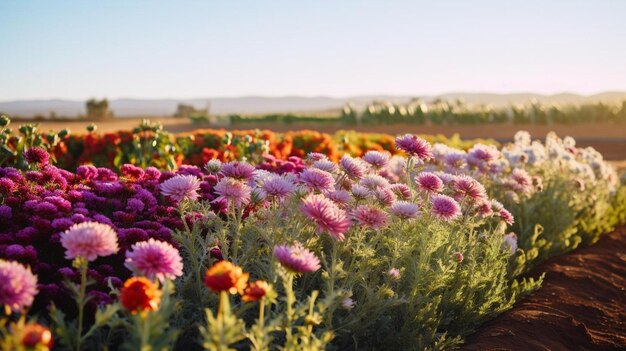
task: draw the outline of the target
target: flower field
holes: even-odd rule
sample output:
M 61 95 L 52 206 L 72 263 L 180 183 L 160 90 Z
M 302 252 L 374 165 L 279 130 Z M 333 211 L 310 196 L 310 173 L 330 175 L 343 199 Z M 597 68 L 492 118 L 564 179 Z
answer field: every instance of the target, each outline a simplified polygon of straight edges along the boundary
M 1 344 L 5 350 L 66 350 L 118 349 L 139 350 L 309 350 L 338 349 L 438 350 L 458 347 L 466 336 L 540 286 L 543 278 L 533 279 L 522 275 L 545 259 L 597 241 L 601 235 L 626 220 L 626 187 L 598 152 L 590 148 L 576 148 L 575 139 L 548 134 L 544 141 L 533 140 L 528 133 L 518 132 L 511 144 L 403 135 L 399 137 L 342 132 L 335 135 L 306 131 L 279 134 L 265 131 L 232 132 L 204 130 L 174 136 L 147 122 L 130 132 L 98 134 L 94 127 L 84 136 L 61 132 L 40 133 L 35 125 L 21 126 L 16 134 L 9 130 L 9 119 L 2 119 L 0 129 L 0 256 L 0 301 L 3 305 Z

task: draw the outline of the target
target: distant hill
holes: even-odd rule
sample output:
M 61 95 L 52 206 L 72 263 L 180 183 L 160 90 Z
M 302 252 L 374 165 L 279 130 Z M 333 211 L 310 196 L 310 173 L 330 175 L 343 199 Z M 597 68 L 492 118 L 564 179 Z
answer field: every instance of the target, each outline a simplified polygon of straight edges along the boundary
M 626 100 L 626 92 L 606 92 L 587 96 L 569 93 L 546 95 L 527 93 L 503 94 L 481 93 L 451 93 L 439 95 L 389 96 L 382 95 L 358 96 L 343 98 L 326 97 L 322 96 L 312 97 L 287 96 L 283 97 L 270 97 L 252 96 L 228 98 L 182 99 L 115 99 L 110 101 L 110 106 L 116 117 L 169 116 L 174 113 L 178 104 L 183 103 L 193 105 L 198 108 L 205 108 L 210 103 L 211 114 L 229 114 L 233 113 L 248 114 L 327 111 L 338 109 L 348 102 L 363 104 L 376 100 L 386 100 L 398 103 L 405 102 L 413 98 L 418 97 L 425 101 L 431 101 L 437 98 L 445 100 L 453 100 L 460 99 L 469 104 L 480 104 L 498 106 L 504 106 L 514 103 L 526 103 L 530 101 L 537 101 L 542 103 L 579 104 L 602 101 L 607 102 L 616 102 Z M 15 116 L 31 117 L 39 114 L 47 116 L 53 111 L 57 116 L 76 117 L 85 112 L 85 102 L 73 100 L 21 100 L 0 102 L 0 112 Z

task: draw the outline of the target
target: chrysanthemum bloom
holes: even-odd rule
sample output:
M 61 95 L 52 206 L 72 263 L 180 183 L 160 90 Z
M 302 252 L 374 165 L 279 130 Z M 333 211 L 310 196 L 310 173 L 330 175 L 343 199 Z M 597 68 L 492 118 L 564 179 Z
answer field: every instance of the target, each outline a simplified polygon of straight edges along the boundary
M 327 160 L 327 156 L 325 154 L 316 152 L 309 152 L 306 157 L 307 161 L 315 162 L 318 161 L 323 160 Z
M 15 184 L 11 179 L 2 177 L 1 179 L 0 177 L 0 194 L 8 195 L 12 193 L 16 188 Z
M 409 219 L 416 218 L 419 214 L 419 205 L 404 201 L 396 201 L 390 208 L 390 212 L 397 217 L 403 219 Z
M 381 206 L 386 207 L 392 205 L 396 200 L 397 199 L 395 193 L 389 188 L 381 188 L 377 190 L 376 189 L 375 195 L 377 200 Z
M 514 218 L 512 214 L 507 210 L 503 208 L 499 210 L 498 213 L 502 220 L 506 222 L 507 224 L 512 225 L 514 222 Z
M 183 265 L 181 257 L 177 249 L 167 242 L 160 241 L 150 238 L 149 240 L 134 244 L 126 254 L 125 266 L 134 272 L 152 279 L 156 278 L 163 283 L 167 279 L 174 279 L 182 274 Z
M 200 188 L 200 181 L 197 177 L 190 175 L 177 175 L 162 183 L 160 186 L 161 193 L 165 196 L 179 202 L 186 198 L 192 200 L 196 200 L 199 196 L 198 191 Z
M 361 179 L 365 173 L 365 169 L 360 161 L 348 155 L 343 155 L 339 162 L 339 166 L 348 177 L 352 179 Z
M 320 268 L 320 260 L 316 257 L 314 253 L 303 247 L 300 243 L 296 242 L 293 246 L 288 246 L 284 245 L 275 247 L 273 252 L 275 257 L 281 265 L 291 272 L 296 273 L 301 273 L 314 272 Z
M 216 159 L 211 159 L 213 160 L 209 160 L 205 165 L 205 168 L 209 173 L 214 174 L 215 174 L 221 171 L 222 166 L 222 162 L 220 160 Z
M 454 196 L 456 200 L 460 200 L 466 197 L 474 201 L 478 201 L 486 199 L 487 197 L 486 191 L 483 185 L 473 178 L 469 176 L 465 175 L 460 175 L 455 177 L 452 183 L 453 191 L 454 189 Z
M 437 217 L 446 221 L 450 221 L 457 217 L 461 215 L 461 210 L 459 204 L 452 198 L 445 195 L 437 194 L 430 197 L 431 209 L 431 213 Z
M 353 184 L 351 187 L 351 191 L 353 195 L 356 199 L 364 199 L 372 194 L 372 192 L 367 188 L 363 186 L 357 184 Z
M 373 174 L 370 174 L 361 179 L 359 183 L 360 185 L 372 190 L 380 188 L 386 188 L 390 186 L 390 185 L 389 181 L 385 178 L 381 176 Z
M 462 168 L 465 163 L 466 159 L 466 155 L 464 152 L 456 151 L 451 151 L 451 152 L 447 154 L 443 157 L 443 161 L 446 166 L 452 169 L 458 169 Z
M 336 191 L 326 192 L 324 195 L 328 198 L 336 203 L 341 207 L 345 207 L 349 204 L 352 199 L 351 195 L 348 191 L 344 190 L 334 190 Z
M 374 229 L 381 228 L 387 225 L 387 216 L 385 212 L 375 207 L 370 206 L 366 205 L 361 205 L 352 211 L 351 214 L 354 220 L 358 223 L 367 227 Z
M 324 160 L 319 160 L 314 162 L 311 167 L 315 168 L 320 169 L 330 173 L 334 173 L 337 172 L 338 168 L 337 164 L 327 159 L 322 159 Z
M 316 224 L 316 230 L 319 235 L 324 232 L 328 232 L 335 240 L 342 241 L 346 238 L 344 235 L 348 230 L 350 226 L 350 221 L 347 217 L 345 212 L 341 209 L 331 200 L 319 194 L 311 194 L 304 199 L 300 208 L 302 212 Z
M 271 287 L 266 281 L 258 280 L 251 283 L 246 287 L 242 296 L 242 300 L 248 302 L 261 300 L 271 289 Z
M 411 196 L 411 191 L 409 187 L 405 184 L 398 183 L 390 185 L 389 189 L 393 191 L 396 195 L 398 197 L 405 200 L 410 198 Z
M 457 251 L 453 253 L 453 258 L 457 263 L 461 263 L 464 259 L 464 257 L 462 253 Z
M 320 192 L 330 191 L 334 190 L 335 181 L 332 174 L 322 170 L 314 168 L 309 168 L 301 172 L 300 175 L 299 180 L 304 184 L 310 188 L 316 190 Z
M 255 167 L 247 163 L 235 161 L 229 162 L 223 165 L 221 169 L 221 173 L 225 176 L 241 180 L 251 180 L 254 176 L 256 170 Z
M 518 247 L 517 236 L 515 233 L 511 232 L 511 233 L 504 235 L 503 240 L 501 247 L 502 252 L 503 251 L 508 251 L 512 254 L 516 252 Z
M 423 172 L 414 177 L 417 184 L 418 188 L 426 192 L 433 193 L 438 193 L 442 191 L 444 187 L 443 181 L 436 175 L 432 173 L 428 172 Z
M 367 152 L 361 159 L 366 162 L 376 169 L 381 169 L 388 165 L 390 157 L 390 154 L 385 152 L 375 151 L 372 150 Z
M 123 285 L 120 291 L 119 299 L 122 306 L 133 314 L 143 311 L 154 311 L 158 309 L 160 304 L 162 293 L 154 282 L 144 277 L 130 277 Z
M 233 202 L 238 207 L 243 204 L 245 205 L 249 203 L 251 195 L 251 190 L 249 186 L 243 182 L 232 178 L 224 178 L 215 185 L 214 189 L 215 193 L 219 195 L 214 201 L 218 201 L 225 200 L 229 202 Z
M 281 200 L 285 198 L 293 193 L 295 189 L 295 184 L 289 180 L 285 177 L 276 174 L 272 174 L 265 178 L 262 182 L 261 188 L 267 193 L 267 195 L 275 198 Z
M 476 206 L 477 213 L 483 218 L 485 218 L 489 217 L 493 215 L 493 211 L 491 203 L 485 200 L 479 202 Z
M 21 334 L 21 343 L 25 348 L 40 350 L 38 351 L 48 350 L 52 347 L 53 343 L 53 339 L 51 331 L 43 325 L 36 323 L 28 323 L 24 325 L 22 330 L 18 331 L 12 331 Z
M 5 306 L 16 312 L 20 311 L 32 304 L 34 298 L 38 291 L 37 286 L 37 277 L 26 267 L 16 262 L 0 260 L 0 292 L 0 304 Z
M 47 151 L 43 148 L 39 147 L 32 147 L 23 154 L 24 158 L 28 163 L 35 164 L 43 165 L 48 164 L 49 159 L 49 155 Z
M 341 306 L 343 309 L 350 310 L 354 308 L 355 304 L 354 300 L 348 296 L 341 301 Z
M 521 193 L 527 193 L 531 192 L 533 185 L 531 178 L 526 171 L 522 169 L 517 168 L 512 171 L 510 177 L 512 186 L 514 191 Z
M 432 152 L 431 145 L 425 140 L 414 135 L 406 134 L 407 135 L 400 136 L 395 139 L 395 143 L 397 148 L 405 152 L 410 155 L 418 158 L 424 160 L 430 159 L 432 156 Z
M 119 250 L 117 235 L 112 227 L 105 224 L 94 222 L 83 222 L 72 226 L 68 230 L 61 234 L 61 244 L 66 249 L 65 258 L 72 259 L 79 257 L 92 261 L 101 256 L 107 256 L 115 253 Z
M 397 268 L 391 268 L 387 273 L 389 277 L 393 280 L 399 280 L 401 277 L 401 273 L 399 269 Z
M 485 145 L 480 143 L 474 145 L 468 152 L 467 161 L 470 165 L 477 166 L 481 165 L 482 163 L 486 163 L 490 162 L 494 160 L 498 157 L 499 153 L 498 149 L 492 145 Z
M 243 273 L 242 268 L 235 265 L 231 262 L 227 261 L 219 261 L 207 270 L 205 277 L 205 285 L 212 291 L 218 293 L 222 291 L 226 291 L 232 294 L 237 294 L 235 293 L 243 294 L 249 277 L 249 273 Z

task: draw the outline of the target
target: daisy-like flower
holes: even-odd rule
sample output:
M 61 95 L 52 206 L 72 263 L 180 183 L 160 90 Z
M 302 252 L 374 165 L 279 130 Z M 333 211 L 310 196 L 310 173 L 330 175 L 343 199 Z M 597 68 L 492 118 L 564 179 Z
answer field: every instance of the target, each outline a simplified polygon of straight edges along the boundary
M 13 312 L 18 312 L 31 305 L 38 291 L 37 286 L 37 277 L 26 267 L 14 261 L 6 261 L 0 259 L 0 285 L 0 305 L 10 308 Z
M 365 187 L 371 190 L 374 190 L 378 188 L 386 188 L 390 186 L 390 185 L 389 181 L 385 178 L 381 176 L 373 174 L 370 174 L 361 179 L 359 183 L 360 185 Z
M 336 203 L 341 207 L 345 207 L 349 204 L 352 199 L 351 193 L 345 190 L 336 190 L 334 191 L 328 192 L 324 194 L 326 197 L 330 199 Z
M 390 208 L 390 212 L 397 217 L 403 219 L 412 219 L 418 217 L 420 209 L 418 205 L 405 201 L 396 201 Z
M 364 199 L 369 196 L 371 195 L 371 191 L 367 188 L 363 186 L 357 184 L 353 184 L 351 187 L 351 191 L 353 195 L 356 199 Z
M 331 200 L 319 194 L 312 194 L 303 199 L 302 204 L 300 208 L 302 212 L 316 224 L 316 230 L 319 235 L 324 232 L 328 232 L 335 240 L 342 241 L 345 239 L 345 234 L 348 230 L 350 226 L 350 221 L 347 217 L 345 212 L 341 209 Z
M 314 253 L 303 247 L 299 242 L 295 242 L 293 246 L 282 245 L 280 246 L 275 246 L 273 252 L 274 256 L 282 266 L 292 273 L 305 273 L 317 271 L 321 267 L 319 258 L 316 257 Z
M 315 162 L 318 161 L 322 160 L 326 160 L 328 159 L 326 155 L 322 153 L 314 152 L 309 152 L 306 157 L 307 161 Z
M 455 177 L 452 183 L 454 194 L 455 199 L 459 200 L 465 197 L 472 199 L 473 201 L 477 201 L 486 199 L 487 197 L 486 191 L 483 185 L 473 178 L 469 176 L 465 175 L 460 175 Z
M 512 225 L 514 222 L 514 216 L 507 210 L 503 208 L 498 211 L 498 215 L 502 218 L 501 219 L 509 225 Z
M 254 176 L 256 171 L 255 167 L 247 163 L 235 161 L 222 164 L 221 172 L 224 176 L 234 178 L 240 180 L 251 180 Z
M 239 208 L 242 204 L 246 205 L 250 202 L 251 196 L 251 190 L 249 186 L 243 182 L 235 179 L 226 177 L 228 178 L 223 178 L 215 185 L 214 190 L 217 195 L 220 195 L 213 201 L 217 202 L 225 200 L 229 202 L 233 202 Z
M 197 177 L 190 175 L 177 175 L 162 183 L 160 186 L 161 193 L 165 196 L 179 202 L 186 198 L 191 200 L 195 200 L 199 197 L 198 190 L 200 190 L 200 181 Z
M 385 152 L 375 151 L 372 150 L 367 152 L 361 159 L 371 165 L 375 169 L 380 169 L 385 167 L 389 164 L 390 154 Z
M 177 249 L 167 242 L 160 241 L 150 238 L 149 240 L 134 244 L 126 254 L 125 266 L 134 272 L 152 279 L 156 278 L 163 283 L 166 279 L 174 279 L 182 274 L 183 265 L 181 257 Z
M 143 311 L 154 311 L 158 309 L 160 304 L 162 293 L 158 288 L 154 282 L 144 277 L 130 277 L 123 285 L 120 291 L 119 299 L 122 306 L 127 310 L 133 314 Z
M 205 285 L 214 292 L 228 291 L 229 293 L 234 294 L 238 293 L 243 294 L 246 287 L 249 276 L 248 272 L 244 274 L 242 268 L 235 265 L 231 262 L 227 261 L 219 261 L 207 270 L 205 277 Z
M 389 206 L 393 204 L 396 200 L 396 196 L 394 192 L 389 188 L 388 187 L 386 188 L 381 188 L 376 190 L 375 193 L 376 198 L 379 203 L 383 206 Z
M 430 198 L 431 206 L 431 211 L 433 215 L 437 217 L 446 221 L 450 221 L 457 217 L 461 215 L 461 210 L 459 204 L 452 198 L 448 196 L 439 194 L 435 194 Z
M 395 139 L 395 143 L 397 148 L 405 152 L 410 155 L 418 158 L 424 160 L 430 159 L 432 156 L 432 149 L 430 144 L 425 140 L 414 135 L 406 134 L 407 135 L 400 136 Z
M 92 261 L 99 257 L 107 256 L 115 253 L 119 250 L 117 234 L 110 225 L 94 222 L 82 222 L 84 223 L 75 224 L 62 234 L 60 240 L 62 245 L 65 249 L 65 258 L 69 259 L 73 259 L 77 257 L 81 257 L 89 261 Z
M 293 193 L 296 187 L 294 183 L 285 177 L 273 173 L 263 180 L 261 187 L 266 193 L 267 195 L 275 198 L 281 200 Z
M 355 209 L 351 212 L 352 218 L 359 224 L 374 229 L 385 227 L 387 224 L 387 216 L 385 212 L 375 207 L 365 205 L 361 205 Z
M 411 196 L 411 191 L 409 187 L 405 184 L 399 183 L 394 184 L 390 185 L 389 189 L 391 189 L 396 195 L 398 197 L 405 200 L 410 198 Z
M 332 173 L 333 173 L 337 172 L 338 168 L 337 164 L 327 159 L 322 159 L 324 160 L 319 160 L 314 162 L 312 166 L 314 168 L 320 169 L 327 172 Z
M 32 147 L 23 154 L 24 158 L 28 163 L 32 164 L 36 164 L 43 165 L 48 164 L 49 158 L 49 154 L 44 148 L 40 147 Z
M 503 251 L 508 251 L 512 254 L 516 252 L 518 247 L 517 236 L 515 233 L 511 232 L 511 233 L 504 235 L 503 240 L 501 247 L 502 252 Z
M 439 193 L 444 189 L 444 185 L 442 180 L 436 175 L 432 173 L 428 172 L 422 172 L 416 176 L 415 180 L 419 189 L 429 193 Z
M 355 159 L 348 155 L 343 155 L 339 162 L 339 166 L 348 177 L 352 179 L 361 179 L 365 173 L 365 169 L 363 165 L 359 159 Z
M 315 168 L 309 168 L 301 172 L 298 180 L 310 188 L 316 190 L 320 192 L 330 191 L 334 190 L 335 181 L 332 174 L 322 170 Z

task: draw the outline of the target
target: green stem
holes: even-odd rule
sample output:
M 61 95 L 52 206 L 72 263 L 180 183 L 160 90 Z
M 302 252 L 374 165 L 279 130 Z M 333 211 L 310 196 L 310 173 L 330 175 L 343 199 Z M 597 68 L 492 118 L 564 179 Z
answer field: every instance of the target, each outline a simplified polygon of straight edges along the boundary
M 86 285 L 87 271 L 88 265 L 86 260 L 83 261 L 85 262 L 81 262 L 80 267 L 81 278 L 79 294 L 77 302 L 78 308 L 78 322 L 76 342 L 76 351 L 80 351 L 81 344 L 82 338 L 82 332 L 84 315 L 84 311 L 86 291 Z
M 150 348 L 149 340 L 150 330 L 150 321 L 146 313 L 142 312 L 142 313 L 139 318 L 140 327 L 141 333 L 141 341 L 140 350 L 149 350 Z
M 287 302 L 287 322 L 285 326 L 285 329 L 287 340 L 291 340 L 292 330 L 292 324 L 294 311 L 293 310 L 293 306 L 295 302 L 295 296 L 293 290 L 293 281 L 294 273 L 286 273 L 286 279 L 284 279 L 284 286 L 286 294 Z

